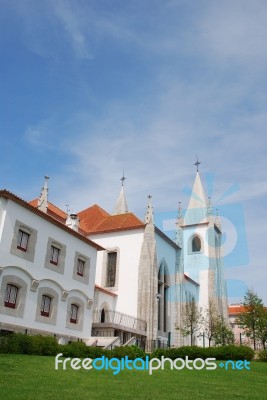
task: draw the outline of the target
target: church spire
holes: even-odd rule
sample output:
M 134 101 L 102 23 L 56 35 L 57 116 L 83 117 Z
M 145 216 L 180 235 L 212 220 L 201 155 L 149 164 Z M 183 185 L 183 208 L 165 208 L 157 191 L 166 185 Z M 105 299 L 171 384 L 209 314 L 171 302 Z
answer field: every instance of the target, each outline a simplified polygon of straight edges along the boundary
M 197 170 L 196 175 L 191 194 L 187 210 L 185 216 L 185 224 L 195 224 L 199 223 L 204 220 L 206 220 L 207 214 L 207 208 L 209 207 L 209 203 L 207 201 L 205 192 L 202 183 L 199 172 L 199 167 L 200 163 L 197 158 L 196 164 Z
M 148 202 L 147 206 L 146 211 L 144 222 L 147 223 L 154 223 L 154 212 L 152 202 L 152 196 L 150 195 L 148 195 Z
M 207 208 L 207 204 L 205 192 L 202 184 L 200 176 L 199 171 L 197 171 L 190 199 L 188 207 L 188 209 L 201 208 Z
M 121 188 L 118 199 L 117 200 L 116 205 L 114 210 L 113 215 L 123 214 L 128 212 L 128 207 L 125 194 L 124 187 L 124 183 L 125 179 L 124 172 L 123 170 L 123 175 L 121 179 L 122 183 Z
M 40 195 L 38 199 L 38 203 L 37 208 L 41 211 L 45 213 L 47 213 L 48 203 L 48 183 L 49 177 L 47 176 L 45 176 L 45 180 L 44 185 L 41 191 Z

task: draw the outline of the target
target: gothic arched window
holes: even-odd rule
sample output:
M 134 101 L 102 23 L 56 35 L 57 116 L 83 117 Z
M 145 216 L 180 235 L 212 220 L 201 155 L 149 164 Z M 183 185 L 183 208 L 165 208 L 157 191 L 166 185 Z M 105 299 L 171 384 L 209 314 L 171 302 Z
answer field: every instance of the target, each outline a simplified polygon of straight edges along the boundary
M 202 251 L 201 250 L 201 240 L 199 236 L 195 235 L 194 235 L 192 239 L 192 251 L 193 253 L 198 252 Z
M 105 322 L 105 312 L 104 307 L 101 311 L 100 318 L 100 322 L 103 323 Z
M 168 328 L 168 305 L 169 279 L 167 266 L 163 263 L 162 263 L 159 269 L 158 278 L 158 291 L 157 295 L 158 303 L 158 330 L 165 332 L 167 332 Z

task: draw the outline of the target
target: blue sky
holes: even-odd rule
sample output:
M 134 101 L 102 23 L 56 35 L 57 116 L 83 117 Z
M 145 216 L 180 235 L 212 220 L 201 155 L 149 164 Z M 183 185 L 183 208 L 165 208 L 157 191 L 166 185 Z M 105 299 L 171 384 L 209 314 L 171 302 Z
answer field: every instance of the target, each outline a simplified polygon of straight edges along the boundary
M 189 199 L 185 187 L 192 186 L 195 173 L 194 161 L 197 153 L 202 162 L 200 169 L 204 181 L 208 180 L 207 191 L 212 194 L 214 207 L 223 208 L 230 204 L 242 211 L 242 230 L 247 234 L 243 246 L 249 257 L 240 257 L 240 265 L 226 269 L 227 278 L 237 282 L 234 302 L 241 297 L 238 285 L 251 287 L 267 302 L 266 284 L 267 264 L 265 259 L 266 209 L 267 82 L 267 2 L 263 0 L 214 1 L 210 0 L 137 0 L 133 1 L 105 0 L 42 0 L 0 0 L 0 45 L 1 55 L 0 126 L 2 157 L 0 176 L 0 185 L 29 201 L 38 195 L 46 173 L 50 176 L 50 200 L 64 209 L 67 203 L 75 212 L 95 203 L 112 212 L 120 187 L 120 178 L 124 167 L 128 205 L 133 212 L 143 218 L 148 193 L 152 194 L 155 212 L 174 212 L 180 200 L 185 208 Z M 233 184 L 239 185 L 239 190 L 219 201 Z M 210 189 L 211 179 L 214 189 Z

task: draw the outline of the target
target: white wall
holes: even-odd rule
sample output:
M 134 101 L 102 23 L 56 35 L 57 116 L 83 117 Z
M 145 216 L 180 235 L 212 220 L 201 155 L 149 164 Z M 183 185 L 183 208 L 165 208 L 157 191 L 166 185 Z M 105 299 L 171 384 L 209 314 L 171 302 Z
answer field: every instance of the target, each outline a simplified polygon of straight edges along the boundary
M 143 238 L 144 229 L 139 229 L 135 230 L 132 230 L 94 235 L 90 235 L 90 239 L 102 246 L 108 251 L 117 250 L 118 252 L 118 287 L 116 291 L 118 295 L 116 307 L 116 311 L 137 317 L 138 276 L 140 256 L 141 249 Z M 106 267 L 105 262 L 105 256 L 104 252 L 98 252 L 97 266 L 96 271 L 96 284 L 104 287 L 103 276 L 103 271 Z M 98 305 L 100 308 L 101 304 Z
M 2 273 L 0 277 L 0 285 L 5 275 L 15 275 L 27 282 L 27 293 L 24 314 L 22 318 L 0 313 L 0 322 L 22 326 L 28 328 L 61 334 L 75 336 L 81 338 L 88 338 L 91 334 L 92 312 L 93 307 L 87 309 L 88 299 L 93 299 L 94 294 L 95 272 L 97 250 L 88 244 L 50 222 L 10 200 L 4 202 L 1 198 L 0 207 L 0 249 Z M 18 256 L 10 253 L 11 245 L 13 237 L 13 233 L 16 220 L 18 220 L 27 226 L 37 230 L 37 240 L 35 248 L 35 253 L 33 262 Z M 55 326 L 53 325 L 35 320 L 36 305 L 38 290 L 44 286 L 53 288 L 57 292 L 59 297 L 57 317 Z M 48 237 L 66 246 L 66 251 L 64 275 L 44 267 L 47 250 Z M 80 299 L 84 304 L 84 313 L 83 326 L 82 330 L 72 329 L 66 327 L 66 317 L 68 298 L 73 296 Z M 73 279 L 74 260 L 76 251 L 91 259 L 90 261 L 89 284 Z M 39 281 L 39 286 L 37 291 L 30 291 L 32 279 Z M 63 290 L 69 292 L 65 300 L 62 300 L 62 296 Z M 5 295 L 1 292 L 1 296 Z

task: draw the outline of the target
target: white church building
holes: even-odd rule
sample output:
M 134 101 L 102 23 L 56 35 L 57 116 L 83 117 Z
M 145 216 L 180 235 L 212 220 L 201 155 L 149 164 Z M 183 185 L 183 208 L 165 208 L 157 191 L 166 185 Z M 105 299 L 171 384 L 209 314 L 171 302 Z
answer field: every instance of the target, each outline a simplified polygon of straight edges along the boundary
M 89 345 L 108 347 L 121 344 L 138 343 L 149 351 L 158 346 L 180 346 L 189 343 L 189 338 L 183 337 L 177 327 L 182 325 L 184 304 L 194 299 L 200 309 L 205 310 L 212 298 L 219 312 L 227 321 L 227 300 L 223 269 L 223 260 L 221 252 L 221 231 L 220 218 L 213 215 L 211 203 L 206 197 L 198 170 L 185 216 L 178 210 L 175 241 L 170 239 L 154 223 L 154 216 L 151 196 L 149 196 L 144 222 L 128 210 L 123 177 L 120 193 L 112 216 L 96 204 L 75 214 L 68 214 L 48 201 L 48 180 L 47 176 L 40 197 L 28 203 L 6 190 L 0 191 L 0 327 L 2 333 L 13 331 L 54 335 L 62 343 L 74 340 L 83 340 Z M 202 341 L 195 337 L 195 343 L 201 345 Z

